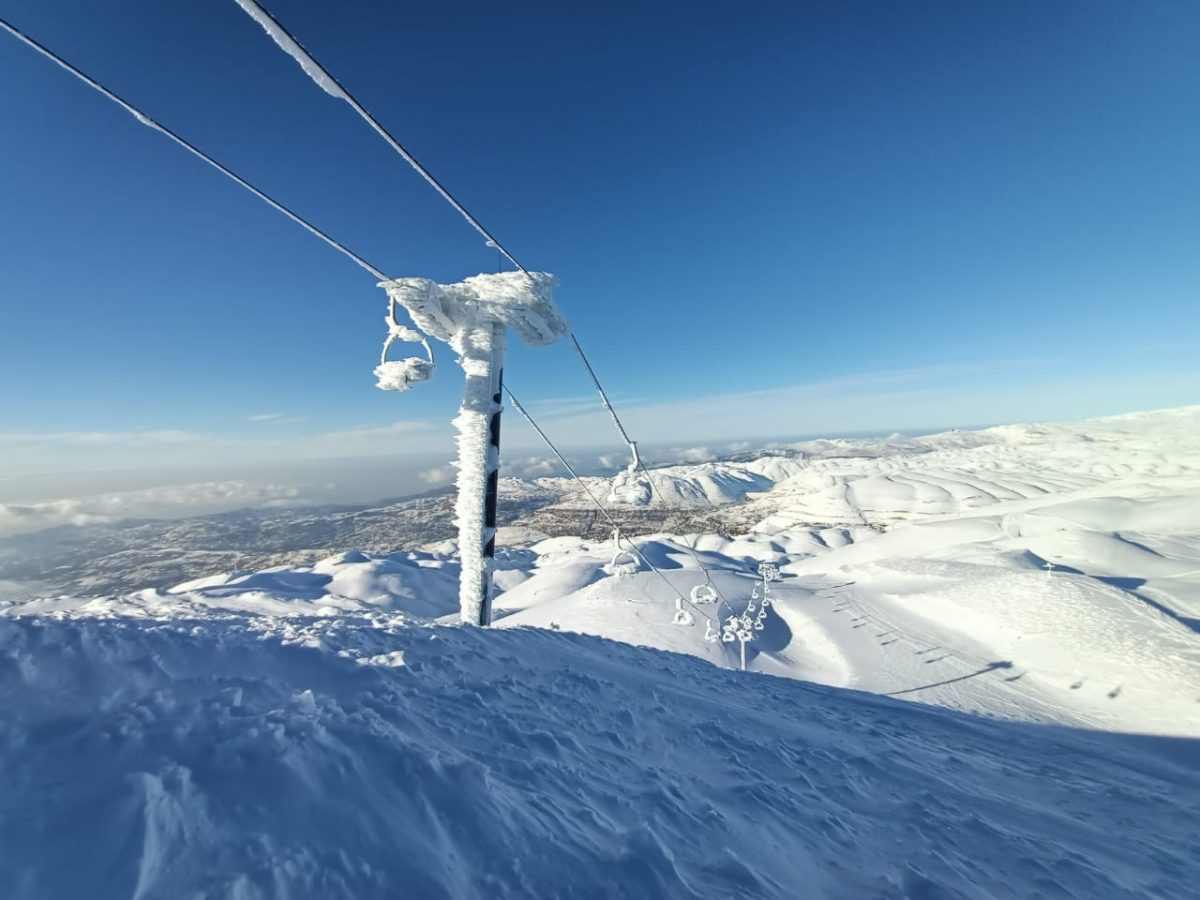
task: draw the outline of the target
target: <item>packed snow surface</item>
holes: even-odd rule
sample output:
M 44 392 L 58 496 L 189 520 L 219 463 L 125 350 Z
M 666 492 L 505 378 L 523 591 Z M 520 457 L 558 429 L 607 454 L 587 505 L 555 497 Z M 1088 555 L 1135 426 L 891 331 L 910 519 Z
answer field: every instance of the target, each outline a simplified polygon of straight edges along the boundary
M 641 534 L 637 547 L 659 570 L 615 575 L 613 542 L 570 537 L 518 541 L 496 554 L 497 628 L 485 631 L 434 624 L 457 619 L 459 555 L 446 543 L 389 554 L 344 553 L 310 565 L 210 576 L 169 589 L 95 598 L 59 597 L 0 604 L 0 767 L 0 896 L 15 897 L 545 896 L 1178 898 L 1198 895 L 1200 861 L 1200 407 L 1060 425 L 1018 426 L 887 441 L 809 442 L 766 457 L 653 470 L 657 497 L 727 515 L 733 534 Z M 737 645 L 704 640 L 707 622 L 747 607 L 763 561 L 780 567 L 764 627 L 747 647 L 747 673 L 736 672 Z M 694 626 L 673 626 L 676 599 L 709 578 L 722 602 L 696 607 Z

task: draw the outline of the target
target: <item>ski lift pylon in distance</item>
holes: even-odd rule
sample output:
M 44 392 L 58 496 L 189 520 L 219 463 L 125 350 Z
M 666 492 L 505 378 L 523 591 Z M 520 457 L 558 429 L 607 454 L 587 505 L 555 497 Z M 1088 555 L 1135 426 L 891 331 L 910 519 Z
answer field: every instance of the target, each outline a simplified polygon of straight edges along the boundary
M 629 441 L 631 460 L 628 466 L 619 472 L 612 480 L 608 497 L 609 502 L 629 506 L 649 506 L 653 493 L 652 484 L 644 472 L 636 441 Z
M 764 582 L 772 582 L 779 581 L 781 577 L 778 566 L 770 562 L 760 562 L 758 566 L 758 573 Z

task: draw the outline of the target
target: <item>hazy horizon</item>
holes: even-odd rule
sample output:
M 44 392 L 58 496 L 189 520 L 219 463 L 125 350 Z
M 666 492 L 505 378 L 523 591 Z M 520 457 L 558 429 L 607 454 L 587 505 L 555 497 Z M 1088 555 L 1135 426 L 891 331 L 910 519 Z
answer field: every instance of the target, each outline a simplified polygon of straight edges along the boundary
M 398 452 L 276 461 L 229 461 L 187 466 L 159 466 L 0 475 L 0 538 L 65 524 L 85 524 L 142 518 L 178 519 L 248 508 L 271 508 L 337 505 L 357 506 L 410 496 L 453 484 L 453 446 L 447 430 L 445 449 L 438 452 Z M 999 425 L 1052 420 L 1041 417 L 1017 420 L 959 421 L 909 429 L 840 430 L 766 435 L 739 441 L 709 441 L 686 446 L 670 442 L 646 442 L 639 444 L 645 462 L 651 466 L 701 462 L 751 450 L 766 450 L 775 445 L 827 438 L 863 439 L 898 434 L 920 436 L 953 429 L 971 430 Z M 500 474 L 524 478 L 567 474 L 543 445 L 529 443 L 506 446 Z M 565 441 L 562 446 L 570 462 L 582 474 L 610 474 L 626 464 L 627 454 L 610 441 L 591 445 Z M 1115 415 L 1148 410 L 1122 408 L 1097 415 Z M 1057 421 L 1097 417 L 1090 414 Z M 505 426 L 517 417 L 509 411 Z

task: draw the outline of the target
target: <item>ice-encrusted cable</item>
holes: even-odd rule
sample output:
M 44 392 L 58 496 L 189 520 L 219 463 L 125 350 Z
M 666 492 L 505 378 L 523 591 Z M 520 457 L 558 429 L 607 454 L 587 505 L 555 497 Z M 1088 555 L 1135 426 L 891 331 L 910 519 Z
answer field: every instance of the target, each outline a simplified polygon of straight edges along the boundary
M 393 134 L 318 61 L 312 55 L 278 19 L 254 0 L 235 0 L 247 15 L 257 22 L 282 50 L 293 58 L 310 78 L 329 95 L 347 102 L 358 115 L 478 232 L 521 271 L 529 274 L 506 247 L 493 236 L 480 222 Z
M 346 256 L 380 280 L 387 280 L 388 276 L 372 264 L 337 240 L 218 161 L 172 130 L 152 118 L 41 43 L 24 33 L 6 20 L 0 18 L 0 27 L 98 92 L 121 107 L 142 124 L 164 135 L 226 176 Z
M 320 63 L 282 23 L 256 0 L 235 0 L 245 13 L 253 19 L 282 50 L 293 58 L 314 83 L 331 96 L 344 101 L 412 168 L 484 238 L 487 246 L 493 247 L 517 269 L 533 282 L 532 274 L 497 237 L 488 229 L 349 91 L 336 78 L 325 66 Z M 569 334 L 573 348 L 581 360 L 619 434 L 628 447 L 633 444 L 608 395 L 573 330 Z

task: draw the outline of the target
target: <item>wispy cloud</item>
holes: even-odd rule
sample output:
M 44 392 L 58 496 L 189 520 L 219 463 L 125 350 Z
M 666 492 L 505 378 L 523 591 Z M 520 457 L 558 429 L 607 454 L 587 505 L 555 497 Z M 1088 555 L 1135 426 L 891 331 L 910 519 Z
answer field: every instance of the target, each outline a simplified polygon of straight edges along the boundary
M 698 446 L 700 447 L 670 448 L 665 454 L 685 463 L 701 463 L 710 461 L 717 458 L 718 454 L 706 446 Z
M 446 464 L 421 471 L 419 474 L 420 479 L 427 484 L 434 486 L 439 486 L 454 483 L 457 473 L 456 467 L 450 464 Z
M 312 440 L 338 444 L 373 443 L 385 439 L 392 439 L 430 432 L 437 427 L 431 422 L 416 420 L 401 420 L 386 425 L 374 426 L 364 426 L 321 433 L 314 436 Z
M 505 459 L 503 463 L 503 475 L 524 478 L 536 478 L 540 477 L 567 474 L 565 468 L 555 458 L 538 456 L 531 456 L 523 458 Z M 574 467 L 578 469 L 578 460 L 569 460 Z
M 502 459 L 501 474 L 506 477 L 535 478 L 547 476 L 559 476 L 569 474 L 558 460 L 551 457 L 537 456 Z M 435 486 L 455 483 L 458 470 L 456 464 L 448 463 L 419 472 L 419 476 L 424 483 Z M 580 468 L 589 473 L 593 467 L 583 467 L 578 460 L 569 459 L 578 472 Z
M 258 423 L 267 423 L 276 425 L 291 424 L 302 422 L 309 421 L 309 417 L 275 412 L 277 413 L 265 413 L 253 415 L 246 417 L 246 421 Z
M 738 449 L 732 442 L 790 441 L 803 436 L 922 430 L 1010 422 L 1082 418 L 1193 402 L 1200 385 L 1200 371 L 1189 359 L 1163 360 L 1160 368 L 1112 365 L 1102 373 L 1073 371 L 1053 360 L 1012 360 L 1006 362 L 933 366 L 862 373 L 764 389 L 681 396 L 674 400 L 617 399 L 616 404 L 627 430 L 649 452 L 656 446 L 682 448 L 679 458 L 697 459 Z M 431 421 L 413 419 L 336 428 L 322 422 L 318 410 L 307 425 L 275 428 L 295 417 L 277 410 L 240 417 L 239 430 L 203 432 L 181 428 L 0 432 L 0 481 L 14 501 L 35 497 L 21 482 L 28 476 L 49 478 L 53 473 L 192 466 L 195 480 L 211 477 L 243 477 L 240 465 L 409 455 L 413 459 L 412 482 L 417 468 L 447 455 L 451 444 L 448 416 Z M 597 396 L 584 394 L 549 398 L 533 405 L 535 415 L 561 448 L 589 448 L 587 468 L 611 470 L 625 466 L 627 457 Z M 504 422 L 505 469 L 515 471 L 522 453 L 545 453 L 539 437 L 511 410 Z M 521 464 L 531 477 L 556 468 L 551 461 Z
M 58 525 L 83 525 L 108 523 L 128 518 L 165 517 L 249 506 L 264 507 L 299 505 L 306 501 L 300 488 L 275 484 L 254 484 L 234 480 L 184 484 L 24 504 L 0 504 L 0 534 L 39 530 Z
M 558 418 L 590 412 L 602 403 L 597 392 L 584 395 L 556 398 L 547 398 L 533 401 L 530 406 L 533 413 L 540 418 Z M 609 398 L 618 407 L 625 408 L 646 402 L 644 398 L 617 395 Z
M 1200 385 L 1200 372 L 1191 364 L 1165 371 L 1130 373 L 1118 369 L 1102 374 L 1067 371 L 1053 360 L 1013 360 L 1003 363 L 943 365 L 861 373 L 760 390 L 738 391 L 616 407 L 630 434 L 644 444 L 694 442 L 701 448 L 761 438 L 811 435 L 920 430 L 947 426 L 1078 418 L 1186 403 Z M 555 421 L 549 436 L 567 446 L 615 444 L 616 438 L 607 415 L 597 399 L 581 411 L 565 413 Z M 509 431 L 512 443 L 533 447 L 538 439 L 517 417 Z
M 286 415 L 265 414 L 239 431 L 203 432 L 176 429 L 113 431 L 0 432 L 0 480 L 33 473 L 148 467 L 247 463 L 268 460 L 279 462 L 327 457 L 380 455 L 401 452 L 434 452 L 445 448 L 448 426 L 422 421 L 403 421 L 311 433 L 312 427 L 275 428 L 304 420 Z
M 194 431 L 169 430 L 135 430 L 119 432 L 89 431 L 67 431 L 42 433 L 28 432 L 0 432 L 0 447 L 20 448 L 59 445 L 90 446 L 115 446 L 138 447 L 185 443 L 203 440 L 204 436 Z

